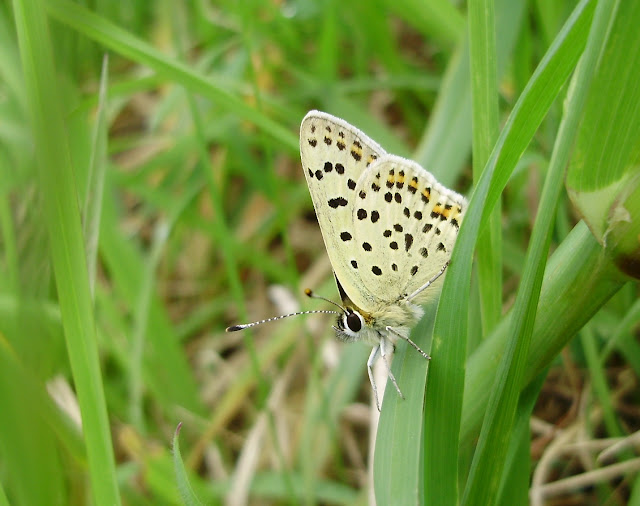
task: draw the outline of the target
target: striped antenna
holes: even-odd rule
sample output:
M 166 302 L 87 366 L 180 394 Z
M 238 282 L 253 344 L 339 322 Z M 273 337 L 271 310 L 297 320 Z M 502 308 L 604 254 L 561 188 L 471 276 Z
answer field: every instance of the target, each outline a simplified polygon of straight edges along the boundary
M 310 289 L 308 288 L 304 290 L 304 292 L 309 298 L 313 298 L 322 300 L 331 304 L 341 309 L 342 313 L 347 313 L 347 311 L 344 307 L 337 303 L 325 297 L 316 294 Z
M 241 330 L 262 324 L 279 320 L 293 316 L 321 313 L 328 314 L 341 314 L 336 311 L 326 310 L 312 310 L 306 311 L 293 313 L 270 318 L 250 323 L 244 324 L 235 325 L 231 326 L 226 329 L 227 332 L 232 332 Z

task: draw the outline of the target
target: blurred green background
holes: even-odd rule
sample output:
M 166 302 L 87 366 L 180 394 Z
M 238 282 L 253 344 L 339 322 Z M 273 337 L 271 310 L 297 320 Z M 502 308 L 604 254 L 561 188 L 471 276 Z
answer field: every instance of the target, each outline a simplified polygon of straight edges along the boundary
M 640 277 L 640 9 L 637 2 L 592 0 L 372 1 L 87 2 L 15 0 L 0 7 L 0 504 L 182 504 L 288 504 L 368 504 L 375 493 L 378 504 L 519 504 L 640 504 L 637 432 L 640 428 L 640 306 L 636 279 Z M 385 399 L 374 458 L 371 394 L 365 370 L 368 347 L 334 343 L 330 320 L 319 315 L 287 320 L 241 333 L 225 334 L 228 325 L 326 305 L 301 297 L 306 286 L 336 301 L 338 296 L 299 162 L 298 130 L 301 119 L 313 107 L 337 115 L 360 128 L 390 152 L 415 159 L 444 184 L 473 198 L 459 256 L 444 294 L 462 293 L 431 308 L 417 333 L 435 333 L 431 367 L 424 410 L 425 364 L 400 343 L 393 368 L 409 400 Z M 172 454 L 172 439 L 180 421 L 180 453 Z M 464 279 L 476 246 L 471 283 Z

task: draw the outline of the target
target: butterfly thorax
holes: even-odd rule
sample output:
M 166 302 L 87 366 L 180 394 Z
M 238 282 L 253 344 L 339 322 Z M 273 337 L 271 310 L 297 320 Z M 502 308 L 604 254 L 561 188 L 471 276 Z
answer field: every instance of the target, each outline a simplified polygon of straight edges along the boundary
M 369 312 L 363 310 L 352 304 L 345 304 L 345 313 L 339 315 L 335 326 L 336 336 L 339 340 L 347 342 L 361 341 L 373 346 L 379 344 L 381 338 L 385 337 L 395 343 L 397 337 L 387 331 L 387 327 L 391 327 L 397 332 L 407 337 L 411 328 L 417 323 L 424 313 L 422 308 L 405 300 L 400 300 L 391 304 L 382 302 Z

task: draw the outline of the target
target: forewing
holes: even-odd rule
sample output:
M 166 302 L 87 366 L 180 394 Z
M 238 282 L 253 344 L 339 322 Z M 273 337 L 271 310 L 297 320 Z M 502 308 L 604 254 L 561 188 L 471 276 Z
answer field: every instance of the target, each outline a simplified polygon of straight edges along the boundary
M 355 189 L 357 203 L 353 208 L 352 220 L 356 231 L 355 244 L 359 249 L 358 271 L 365 288 L 378 299 L 388 303 L 392 303 L 415 292 L 440 271 L 450 257 L 467 204 L 463 197 L 439 184 L 432 175 L 416 163 L 394 155 L 384 155 L 371 165 L 361 174 Z M 419 304 L 430 295 L 428 289 L 412 300 Z
M 339 118 L 317 111 L 311 111 L 302 120 L 300 135 L 300 147 L 303 170 L 305 175 L 329 258 L 335 273 L 348 297 L 360 308 L 366 309 L 376 302 L 375 297 L 364 289 L 360 275 L 360 259 L 363 254 L 362 245 L 356 243 L 353 217 L 353 207 L 359 200 L 356 184 L 369 165 L 385 153 L 380 146 L 360 131 Z

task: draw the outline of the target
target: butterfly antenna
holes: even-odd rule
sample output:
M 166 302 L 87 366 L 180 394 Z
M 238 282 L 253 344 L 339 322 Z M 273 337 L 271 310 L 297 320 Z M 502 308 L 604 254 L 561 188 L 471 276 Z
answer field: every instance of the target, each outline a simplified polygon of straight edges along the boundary
M 311 289 L 308 288 L 304 290 L 305 295 L 306 295 L 311 298 L 319 299 L 329 303 L 339 308 L 343 313 L 347 312 L 345 308 L 339 304 L 331 300 L 319 295 L 315 294 Z
M 312 310 L 306 311 L 293 313 L 270 318 L 250 323 L 244 324 L 240 324 L 231 326 L 226 329 L 227 332 L 233 332 L 238 331 L 255 326 L 265 323 L 271 322 L 294 316 L 310 314 L 324 313 L 325 314 L 340 314 L 336 311 L 324 310 Z

